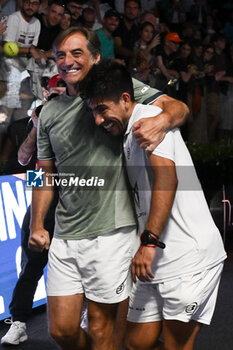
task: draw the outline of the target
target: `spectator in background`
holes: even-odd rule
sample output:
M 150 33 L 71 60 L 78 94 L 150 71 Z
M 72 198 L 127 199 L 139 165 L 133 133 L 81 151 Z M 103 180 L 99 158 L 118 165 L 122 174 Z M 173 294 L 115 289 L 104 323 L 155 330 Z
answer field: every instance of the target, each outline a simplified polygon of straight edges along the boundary
M 61 29 L 61 30 L 65 30 L 71 26 L 71 23 L 72 19 L 71 14 L 69 10 L 65 9 L 65 11 L 63 15 L 59 24 L 59 25 Z
M 101 43 L 101 58 L 113 58 L 115 57 L 114 46 L 114 40 L 112 35 L 113 33 L 117 28 L 119 24 L 120 16 L 118 12 L 112 9 L 109 9 L 105 14 L 103 20 L 103 27 L 96 30 L 96 33 Z
M 187 104 L 189 103 L 188 97 L 188 93 L 189 85 L 192 85 L 192 83 L 194 79 L 193 75 L 195 71 L 195 67 L 194 66 L 189 63 L 191 63 L 192 51 L 192 46 L 190 42 L 189 41 L 186 41 L 182 42 L 177 56 L 174 60 L 174 66 L 179 75 L 177 94 L 177 98 Z M 181 126 L 181 132 L 183 137 L 185 141 L 188 139 L 188 124 L 186 123 Z
M 37 47 L 32 46 L 31 51 L 35 58 L 35 62 L 30 59 L 27 69 L 30 73 L 32 81 L 33 82 L 31 86 L 34 95 L 41 98 L 42 94 L 41 87 L 40 83 L 41 77 L 45 75 L 50 77 L 57 73 L 57 70 L 55 62 L 53 59 L 52 50 L 52 46 L 53 42 L 59 33 L 61 29 L 59 25 L 65 10 L 64 4 L 62 0 L 51 0 L 45 14 L 38 15 L 41 25 L 41 29 L 38 41 Z
M 117 11 L 121 14 L 125 13 L 124 12 L 125 4 L 125 0 L 114 0 L 114 6 Z
M 80 25 L 88 29 L 95 30 L 100 29 L 98 28 L 102 27 L 102 24 L 97 21 L 96 20 L 96 13 L 94 8 L 90 7 L 87 7 L 83 9 L 82 14 L 79 18 L 79 25 Z
M 149 11 L 145 11 L 147 12 L 142 13 L 140 20 L 141 25 L 142 24 L 145 22 L 149 22 L 152 24 L 153 24 L 155 31 L 160 32 L 163 36 L 164 32 L 165 34 L 169 32 L 170 31 L 167 24 L 165 22 L 161 22 L 158 13 L 155 12 L 155 13 Z
M 221 70 L 225 70 L 226 54 L 225 56 L 226 40 L 225 35 L 217 33 L 211 37 L 211 44 L 213 44 L 215 51 L 216 55 L 215 57 L 217 66 L 219 71 Z
M 188 84 L 193 76 L 194 71 L 195 71 L 192 65 L 190 64 L 190 60 L 192 56 L 192 47 L 190 43 L 191 42 L 186 41 L 181 43 L 181 46 L 179 52 L 177 56 L 174 60 L 174 65 L 176 69 L 179 74 L 179 88 L 177 94 L 177 98 L 187 104 L 188 103 L 188 99 L 187 94 Z
M 179 48 L 179 44 L 183 41 L 176 32 L 171 32 L 165 35 L 163 44 L 158 48 L 156 52 L 157 56 L 157 65 L 160 70 L 160 74 L 156 75 L 156 88 L 168 93 L 169 95 L 174 97 L 175 91 L 175 84 L 172 82 L 175 81 L 179 78 L 179 73 L 175 70 L 173 65 L 174 59 Z M 168 84 L 171 80 L 171 84 L 169 86 Z
M 192 44 L 193 46 L 193 54 L 191 60 L 191 64 L 193 67 L 193 75 L 194 79 L 190 82 L 188 94 L 189 94 L 190 117 L 189 132 L 189 141 L 194 142 L 203 143 L 207 143 L 207 130 L 206 107 L 204 95 L 205 77 L 204 69 L 203 52 L 203 45 L 202 41 L 198 40 L 193 40 Z
M 225 70 L 221 71 L 216 75 L 216 79 L 220 82 L 225 82 L 226 88 L 224 92 L 222 91 L 220 95 L 221 103 L 221 118 L 219 127 L 220 135 L 220 139 L 228 140 L 228 142 L 232 142 L 233 134 L 233 45 L 232 43 L 229 50 L 229 54 L 226 58 Z
M 155 87 L 155 77 L 154 72 L 156 72 L 156 58 L 154 50 L 160 42 L 160 34 L 155 32 L 154 26 L 149 22 L 144 22 L 140 27 L 140 33 L 139 40 L 135 44 L 134 48 L 135 54 L 135 58 L 131 62 L 132 71 L 132 75 L 139 80 L 145 83 L 148 83 L 151 87 Z
M 216 81 L 215 76 L 217 72 L 217 68 L 215 62 L 215 51 L 213 45 L 208 45 L 204 48 L 203 57 L 204 68 L 205 78 L 205 91 L 206 107 L 207 129 L 208 142 L 213 142 L 217 140 L 217 128 L 219 124 L 220 118 L 220 98 L 219 83 Z
M 204 66 L 203 61 L 203 42 L 197 39 L 192 41 L 193 49 L 192 61 L 191 63 L 195 65 L 197 70 L 196 75 L 196 79 L 203 78 L 203 74 L 202 74 Z
M 154 27 L 154 29 L 157 29 L 156 26 L 159 19 L 156 17 L 154 13 L 149 11 L 146 11 L 142 13 L 140 19 L 140 23 L 143 24 L 145 22 L 150 22 Z
M 37 46 L 39 36 L 41 27 L 39 20 L 35 16 L 39 10 L 40 0 L 23 0 L 22 7 L 20 11 L 15 12 L 9 16 L 7 24 L 7 29 L 3 36 L 3 41 L 6 42 L 12 41 L 17 43 L 19 46 L 19 55 L 28 56 L 26 55 L 32 54 L 31 50 L 33 46 Z
M 171 0 L 169 6 L 164 13 L 165 17 L 165 22 L 168 23 L 169 23 L 171 32 L 172 31 L 177 31 L 177 26 L 179 22 L 179 14 L 182 8 L 182 5 L 180 0 Z
M 134 45 L 139 36 L 139 28 L 137 23 L 140 13 L 140 0 L 125 0 L 124 14 L 123 18 L 120 22 L 118 27 L 114 34 L 115 52 L 117 58 L 124 59 L 127 65 L 129 64 L 130 60 L 134 58 L 135 54 L 133 50 L 134 49 Z
M 158 1 L 156 0 L 141 0 L 141 8 L 142 12 L 150 11 L 154 13 L 157 12 L 157 5 Z
M 91 7 L 95 10 L 96 16 L 96 21 L 100 23 L 102 23 L 102 21 L 106 12 L 112 8 L 109 3 L 104 0 L 90 0 L 86 2 L 87 7 Z
M 190 17 L 192 22 L 196 25 L 200 26 L 205 22 L 208 11 L 207 12 L 206 1 L 204 0 L 194 0 L 194 4 L 191 6 L 190 11 Z
M 72 18 L 71 22 L 71 26 L 77 26 L 79 23 L 79 17 L 81 16 L 83 8 L 83 1 L 81 0 L 68 0 L 66 3 L 67 10 L 68 9 L 71 13 Z
M 47 9 L 46 14 L 39 15 L 38 17 L 40 21 L 41 25 L 41 29 L 40 33 L 37 47 L 33 47 L 32 52 L 36 52 L 38 55 L 46 60 L 52 57 L 52 46 L 53 42 L 59 33 L 60 32 L 60 28 L 59 24 L 64 14 L 65 8 L 62 0 L 53 0 L 49 5 Z
M 0 16 L 8 16 L 13 13 L 19 10 L 20 6 L 22 2 L 22 0 L 19 1 L 15 0 L 1 0 L 0 5 Z
M 202 28 L 200 27 L 201 28 L 197 27 L 194 27 L 193 40 L 197 40 L 202 41 L 202 42 L 204 45 L 203 41 L 203 37 Z
M 158 6 L 159 17 L 162 22 L 165 22 L 166 20 L 167 12 L 171 5 L 170 0 L 162 0 L 164 1 L 159 1 Z
M 205 22 L 202 27 L 204 42 L 205 46 L 206 45 L 210 44 L 211 38 L 213 35 L 214 34 L 217 32 L 216 29 L 213 18 L 211 15 L 207 15 L 205 21 Z
M 47 10 L 49 2 L 49 0 L 41 0 L 41 2 L 38 13 L 41 14 L 45 14 Z
M 186 12 L 184 12 L 181 8 L 180 11 L 178 13 L 178 22 L 174 24 L 171 26 L 169 27 L 171 28 L 175 28 L 171 31 L 175 30 L 173 31 L 177 32 L 182 38 L 183 36 L 183 31 L 187 24 L 187 16 Z
M 213 44 L 215 52 L 215 69 L 217 74 L 217 78 L 219 86 L 219 91 L 221 96 L 220 99 L 220 112 L 222 116 L 222 112 L 225 108 L 226 99 L 223 97 L 227 95 L 228 86 L 228 82 L 224 79 L 220 79 L 221 77 L 225 75 L 226 69 L 226 55 L 225 51 L 226 47 L 226 39 L 224 35 L 222 34 L 217 33 L 212 36 L 211 40 L 211 44 Z M 222 125 L 222 120 L 221 123 Z
M 18 123 L 17 131 L 17 135 L 15 135 L 14 139 L 19 147 L 25 136 L 25 123 L 27 123 L 26 116 L 27 118 L 27 111 L 30 107 L 34 97 L 31 91 L 29 76 L 22 80 L 21 75 L 22 71 L 24 71 L 28 62 L 28 56 L 31 55 L 35 58 L 34 53 L 31 51 L 34 46 L 37 46 L 40 30 L 40 22 L 35 16 L 39 9 L 40 1 L 38 0 L 23 0 L 21 10 L 14 13 L 9 16 L 7 24 L 7 29 L 3 35 L 3 43 L 11 41 L 17 43 L 19 47 L 19 57 L 9 58 L 6 60 L 9 70 L 7 79 L 8 81 L 8 88 L 13 82 L 15 86 L 16 99 L 20 100 L 18 105 L 13 101 L 6 106 L 8 108 L 7 113 L 8 117 L 5 123 L 5 130 L 1 131 L 6 133 L 9 126 L 16 122 Z M 9 137 L 6 140 L 2 153 L 2 157 L 4 161 L 7 161 L 13 147 Z M 13 170 L 9 167 L 8 171 L 12 174 Z
M 192 41 L 193 39 L 194 32 L 195 30 L 194 26 L 191 22 L 187 22 L 183 27 L 181 35 L 184 40 L 187 40 Z

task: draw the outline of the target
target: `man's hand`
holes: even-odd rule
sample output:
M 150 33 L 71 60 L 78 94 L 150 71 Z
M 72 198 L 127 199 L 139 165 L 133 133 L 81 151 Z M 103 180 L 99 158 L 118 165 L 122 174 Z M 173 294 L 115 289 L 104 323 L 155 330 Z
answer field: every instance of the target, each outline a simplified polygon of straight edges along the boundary
M 147 118 L 143 118 L 136 122 L 133 127 L 133 134 L 138 144 L 147 151 L 152 152 L 157 146 L 164 138 L 167 131 L 163 128 L 164 126 L 162 115 L 166 113 L 161 113 L 159 118 L 155 117 Z
M 38 252 L 42 252 L 44 249 L 49 250 L 50 240 L 49 232 L 44 229 L 39 229 L 41 230 L 36 230 L 31 232 L 30 235 L 28 245 L 30 249 Z
M 30 51 L 30 52 L 32 56 L 38 64 L 40 64 L 47 61 L 47 58 L 45 52 L 44 52 L 37 48 L 33 46 L 31 46 Z
M 154 276 L 151 269 L 151 266 L 156 254 L 156 248 L 154 247 L 140 246 L 140 247 L 132 261 L 131 271 L 132 275 L 133 282 L 135 283 L 136 282 L 136 278 L 137 276 L 139 280 L 143 282 L 151 281 L 151 280 Z
M 189 112 L 187 105 L 180 101 L 174 99 L 166 95 L 162 95 L 156 100 L 151 104 L 160 108 L 161 108 L 162 112 L 154 117 L 148 118 L 144 118 L 140 120 L 134 124 L 133 133 L 137 143 L 143 148 L 147 151 L 152 152 L 163 139 L 164 139 L 166 131 L 170 130 L 175 127 L 179 127 L 185 120 Z
M 0 35 L 1 35 L 6 31 L 7 27 L 7 16 L 3 17 L 0 21 Z
M 154 38 L 152 40 L 150 44 L 149 44 L 147 49 L 145 50 L 148 52 L 150 52 L 151 49 L 155 47 L 159 44 L 160 44 L 160 33 L 159 33 L 157 34 L 156 34 Z

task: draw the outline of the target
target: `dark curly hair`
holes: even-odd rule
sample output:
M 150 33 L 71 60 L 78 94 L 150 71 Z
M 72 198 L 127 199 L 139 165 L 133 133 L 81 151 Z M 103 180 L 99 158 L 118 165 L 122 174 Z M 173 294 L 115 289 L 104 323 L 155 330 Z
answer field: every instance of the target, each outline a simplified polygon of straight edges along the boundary
M 86 99 L 97 102 L 107 100 L 111 100 L 118 103 L 123 92 L 129 93 L 133 102 L 134 100 L 134 91 L 131 76 L 127 69 L 123 65 L 116 62 L 110 59 L 103 59 L 98 63 L 93 65 L 87 75 L 82 82 L 80 82 L 79 88 L 80 96 L 84 99 Z

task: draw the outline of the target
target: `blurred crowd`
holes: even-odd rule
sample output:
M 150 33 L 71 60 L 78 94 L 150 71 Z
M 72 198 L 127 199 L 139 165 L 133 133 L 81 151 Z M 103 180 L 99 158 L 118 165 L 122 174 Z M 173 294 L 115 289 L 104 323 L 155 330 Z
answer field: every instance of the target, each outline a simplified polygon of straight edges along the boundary
M 233 133 L 233 4 L 230 0 L 225 2 L 197 0 L 74 0 L 0 0 L 0 38 L 1 42 L 0 55 L 0 164 L 4 173 L 12 173 L 24 170 L 17 162 L 17 153 L 28 132 L 28 122 L 34 107 L 46 100 L 49 90 L 48 81 L 58 73 L 52 50 L 53 42 L 60 32 L 72 26 L 83 26 L 96 31 L 101 43 L 102 57 L 111 58 L 127 66 L 133 77 L 160 90 L 173 97 L 183 101 L 189 106 L 190 114 L 186 124 L 181 128 L 185 141 L 201 143 L 209 143 L 232 139 Z M 3 46 L 8 42 L 16 42 L 19 48 L 18 53 L 10 52 Z

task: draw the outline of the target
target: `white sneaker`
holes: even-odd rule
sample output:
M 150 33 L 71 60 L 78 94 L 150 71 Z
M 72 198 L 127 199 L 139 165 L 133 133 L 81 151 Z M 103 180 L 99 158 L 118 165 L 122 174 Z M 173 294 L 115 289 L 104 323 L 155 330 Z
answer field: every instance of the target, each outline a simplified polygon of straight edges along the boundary
M 11 326 L 6 335 L 1 338 L 1 344 L 6 344 L 17 345 L 22 342 L 26 341 L 28 338 L 27 334 L 26 333 L 26 323 L 18 321 L 14 321 L 14 322 L 8 319 L 4 321 L 6 322 L 4 323 L 11 324 Z

